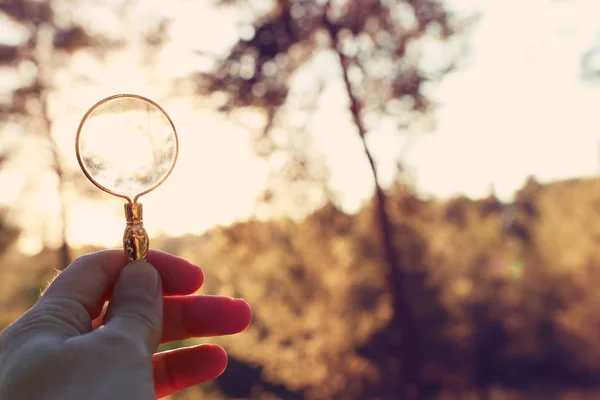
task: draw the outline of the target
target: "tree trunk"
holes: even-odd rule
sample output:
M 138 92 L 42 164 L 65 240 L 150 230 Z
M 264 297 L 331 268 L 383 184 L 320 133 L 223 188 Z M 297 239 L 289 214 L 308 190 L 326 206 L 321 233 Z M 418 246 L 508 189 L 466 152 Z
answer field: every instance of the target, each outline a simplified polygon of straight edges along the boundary
M 59 253 L 59 269 L 65 269 L 72 261 L 71 252 L 67 237 L 68 223 L 68 216 L 64 185 L 65 181 L 64 171 L 63 171 L 59 154 L 57 144 L 52 137 L 52 122 L 48 114 L 47 95 L 41 93 L 40 100 L 42 107 L 42 117 L 44 121 L 44 130 L 51 147 L 53 162 L 53 168 L 58 178 L 57 189 L 60 201 L 60 214 L 61 232 L 60 239 L 61 241 Z
M 386 273 L 393 304 L 393 314 L 390 326 L 400 334 L 401 338 L 395 350 L 401 363 L 401 379 L 394 379 L 395 395 L 399 398 L 420 399 L 421 385 L 420 375 L 421 367 L 416 319 L 412 311 L 405 289 L 406 280 L 399 253 L 394 243 L 394 230 L 387 211 L 387 197 L 380 184 L 378 176 L 376 164 L 366 142 L 366 129 L 361 118 L 361 106 L 353 91 L 348 72 L 350 60 L 340 49 L 336 26 L 327 17 L 325 12 L 324 23 L 331 40 L 332 46 L 338 57 L 343 76 L 345 87 L 350 103 L 350 111 L 359 135 L 372 172 L 375 186 L 375 199 L 376 215 L 375 222 L 378 228 L 382 248 L 387 267 Z
M 50 37 L 48 34 L 44 35 L 43 28 L 36 26 L 35 30 L 37 34 L 35 44 L 34 61 L 38 70 L 36 81 L 36 87 L 39 88 L 40 116 L 42 123 L 42 133 L 48 142 L 50 150 L 52 153 L 52 167 L 58 179 L 57 190 L 60 202 L 60 218 L 61 227 L 59 257 L 59 269 L 65 269 L 72 261 L 71 252 L 67 237 L 68 219 L 68 215 L 65 194 L 65 177 L 57 144 L 52 136 L 52 121 L 49 114 L 48 99 L 48 91 L 50 90 L 49 79 L 47 70 L 52 64 L 52 55 L 51 50 L 44 54 L 44 47 L 49 45 L 48 41 Z

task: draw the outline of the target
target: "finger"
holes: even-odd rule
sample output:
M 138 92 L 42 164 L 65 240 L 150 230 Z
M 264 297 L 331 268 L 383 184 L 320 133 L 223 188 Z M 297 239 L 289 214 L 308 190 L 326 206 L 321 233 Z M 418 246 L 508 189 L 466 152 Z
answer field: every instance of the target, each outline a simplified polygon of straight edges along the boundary
M 196 295 L 198 296 L 181 296 L 165 297 L 163 301 L 163 325 L 161 343 L 198 337 L 220 336 L 234 334 L 245 331 L 252 321 L 252 312 L 250 307 L 244 300 L 218 296 Z M 108 304 L 105 304 L 103 309 L 99 316 L 92 321 L 92 329 L 96 329 L 103 325 Z
M 76 322 L 90 324 L 79 308 L 83 307 L 88 312 L 90 319 L 96 318 L 100 312 L 107 293 L 112 289 L 120 273 L 127 262 L 123 250 L 105 250 L 78 258 L 53 281 L 39 301 L 41 303 L 56 299 L 61 300 L 63 306 L 72 306 L 72 314 L 81 314 Z M 172 255 L 154 250 L 150 250 L 148 254 L 148 262 L 153 263 L 162 280 L 163 276 L 167 286 L 165 293 L 185 294 L 194 292 L 200 288 L 204 280 L 204 276 L 200 268 L 182 259 Z
M 224 349 L 216 345 L 203 344 L 198 346 L 184 348 L 156 354 L 152 358 L 156 398 L 159 399 L 188 387 L 213 379 L 221 375 L 227 365 L 227 355 Z
M 161 342 L 167 342 L 197 337 L 218 336 L 238 333 L 243 331 L 250 325 L 252 318 L 252 310 L 246 301 L 227 297 L 200 295 L 190 295 L 188 296 L 164 297 L 163 328 Z
M 184 295 L 193 293 L 200 289 L 204 281 L 204 275 L 202 270 L 197 266 L 192 264 L 185 260 L 170 254 L 156 250 L 149 250 L 147 261 L 157 269 L 160 275 L 163 286 L 163 291 L 165 295 Z M 110 289 L 105 293 L 104 300 L 110 301 Z M 118 253 L 122 250 L 116 250 Z
M 147 262 L 151 264 L 156 268 L 160 275 L 163 287 L 163 293 L 166 295 L 184 295 L 194 293 L 200 289 L 204 281 L 204 275 L 202 269 L 195 265 L 183 259 L 167 253 L 156 250 L 149 250 L 147 258 Z
M 113 291 L 112 297 L 104 318 L 104 329 L 94 331 L 105 337 L 112 335 L 119 337 L 127 336 L 144 345 L 143 349 L 147 355 L 151 355 L 159 344 L 162 330 L 162 292 L 160 278 L 155 268 L 149 263 L 142 261 L 137 261 L 127 265 L 121 273 Z

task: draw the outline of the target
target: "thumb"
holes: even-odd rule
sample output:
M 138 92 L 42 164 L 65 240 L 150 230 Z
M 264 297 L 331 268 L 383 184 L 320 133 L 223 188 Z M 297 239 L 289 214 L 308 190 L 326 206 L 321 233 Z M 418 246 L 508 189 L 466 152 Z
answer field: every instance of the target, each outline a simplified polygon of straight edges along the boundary
M 132 338 L 135 342 L 142 343 L 151 356 L 160 342 L 162 331 L 162 283 L 157 271 L 151 264 L 143 261 L 136 261 L 124 267 L 114 288 L 104 321 L 104 331 L 116 333 L 120 336 L 125 335 Z

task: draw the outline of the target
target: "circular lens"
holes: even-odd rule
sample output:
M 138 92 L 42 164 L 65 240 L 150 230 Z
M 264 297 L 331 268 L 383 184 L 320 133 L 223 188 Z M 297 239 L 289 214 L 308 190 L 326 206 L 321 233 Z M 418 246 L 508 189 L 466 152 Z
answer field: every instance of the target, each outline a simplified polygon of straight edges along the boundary
M 173 169 L 178 153 L 178 141 L 175 128 L 169 116 L 159 105 L 148 99 L 135 95 L 117 95 L 106 98 L 95 105 L 86 113 L 79 126 L 76 142 L 76 150 L 79 163 L 85 174 L 96 186 L 115 195 L 135 201 L 140 196 L 152 190 L 163 182 Z

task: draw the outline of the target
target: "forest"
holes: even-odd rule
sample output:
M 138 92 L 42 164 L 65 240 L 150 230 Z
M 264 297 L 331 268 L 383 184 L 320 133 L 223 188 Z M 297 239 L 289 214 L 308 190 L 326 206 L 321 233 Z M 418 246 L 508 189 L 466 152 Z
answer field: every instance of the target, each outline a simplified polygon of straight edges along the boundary
M 389 192 L 389 208 L 394 242 L 406 279 L 404 289 L 418 334 L 416 353 L 420 368 L 418 378 L 422 398 L 446 399 L 543 398 L 588 399 L 598 394 L 596 377 L 600 371 L 600 339 L 596 333 L 600 318 L 594 306 L 597 293 L 600 230 L 592 217 L 600 206 L 600 180 L 575 180 L 543 185 L 531 180 L 520 192 L 514 204 L 505 204 L 493 197 L 476 201 L 461 197 L 446 202 L 421 200 L 400 185 Z M 397 331 L 391 323 L 393 311 L 384 258 L 373 230 L 373 204 L 350 216 L 331 205 L 324 206 L 299 223 L 290 220 L 250 221 L 210 230 L 201 236 L 155 238 L 153 247 L 184 257 L 203 267 L 208 278 L 201 292 L 246 298 L 254 308 L 254 320 L 248 332 L 215 340 L 230 352 L 230 363 L 225 373 L 214 382 L 184 391 L 175 399 L 383 399 L 398 398 L 393 389 L 397 379 Z M 2 281 L 6 288 L 0 300 L 4 327 L 34 302 L 59 265 L 60 252 L 49 248 L 34 257 L 26 258 L 9 245 L 16 234 L 3 227 Z M 507 267 L 517 261 L 524 263 L 518 274 Z M 85 254 L 98 248 L 78 248 L 75 254 Z M 186 343 L 164 345 L 171 349 Z

